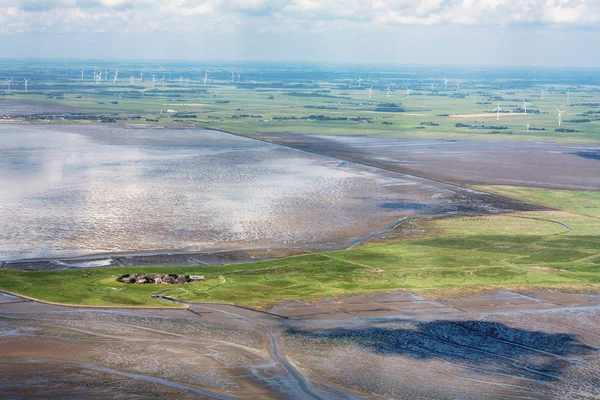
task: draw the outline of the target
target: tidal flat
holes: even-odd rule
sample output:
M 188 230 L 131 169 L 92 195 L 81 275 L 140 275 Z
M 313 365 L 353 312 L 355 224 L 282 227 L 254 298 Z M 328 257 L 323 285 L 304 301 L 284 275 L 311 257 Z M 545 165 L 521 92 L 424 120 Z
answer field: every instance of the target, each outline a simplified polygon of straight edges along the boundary
M 507 398 L 584 399 L 598 398 L 600 332 L 598 326 L 600 297 L 596 295 L 565 294 L 544 290 L 519 293 L 503 290 L 476 296 L 446 300 L 429 300 L 405 291 L 332 299 L 312 303 L 289 301 L 276 305 L 267 313 L 228 305 L 187 303 L 185 309 L 170 310 L 138 309 L 80 308 L 52 306 L 8 295 L 0 295 L 0 370 L 6 379 L 0 380 L 0 389 L 7 397 L 89 398 L 121 397 L 125 398 L 308 399 L 489 399 Z
M 600 147 L 596 144 L 555 143 L 548 141 L 488 140 L 474 140 L 468 136 L 463 139 L 417 138 L 396 138 L 334 135 L 295 135 L 283 133 L 265 133 L 258 135 L 261 139 L 326 156 L 337 157 L 356 162 L 397 172 L 411 174 L 464 185 L 506 185 L 571 190 L 591 190 L 596 191 L 600 189 L 600 174 L 598 174 L 598 160 L 600 160 Z
M 197 129 L 174 129 L 145 126 L 98 125 L 40 125 L 9 124 L 0 126 L 0 222 L 3 227 L 0 237 L 0 260 L 42 259 L 106 254 L 156 253 L 312 246 L 325 249 L 348 245 L 402 218 L 418 216 L 468 215 L 537 209 L 531 205 L 452 185 L 374 168 L 216 131 Z

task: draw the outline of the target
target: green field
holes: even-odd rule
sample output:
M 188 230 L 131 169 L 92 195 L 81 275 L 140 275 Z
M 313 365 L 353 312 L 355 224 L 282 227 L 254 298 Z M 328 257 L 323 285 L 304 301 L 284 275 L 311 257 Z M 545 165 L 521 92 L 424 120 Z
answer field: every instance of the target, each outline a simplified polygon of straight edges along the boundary
M 577 291 L 600 291 L 600 193 L 504 187 L 485 187 L 486 190 L 560 209 L 546 212 L 524 212 L 494 216 L 447 218 L 413 223 L 422 233 L 412 239 L 376 241 L 356 249 L 293 257 L 264 262 L 213 267 L 127 267 L 46 272 L 30 272 L 0 269 L 0 288 L 47 301 L 84 305 L 169 305 L 147 297 L 159 293 L 184 300 L 206 302 L 224 302 L 261 307 L 286 299 L 311 299 L 377 291 L 403 289 L 440 295 L 458 295 L 491 287 L 524 288 L 541 287 Z M 198 273 L 206 276 L 206 281 L 186 284 L 179 286 L 121 284 L 115 279 L 123 273 Z
M 415 89 L 408 100 L 403 89 L 397 88 L 387 98 L 380 81 L 370 101 L 366 89 L 352 86 L 341 88 L 343 82 L 312 81 L 310 89 L 280 88 L 256 88 L 256 82 L 233 84 L 224 81 L 214 82 L 205 87 L 198 82 L 185 86 L 173 81 L 165 86 L 152 87 L 149 82 L 134 85 L 106 83 L 99 87 L 87 82 L 71 81 L 59 84 L 40 82 L 36 90 L 26 92 L 22 90 L 0 91 L 0 107 L 3 101 L 20 101 L 30 104 L 50 104 L 70 107 L 76 112 L 93 113 L 113 117 L 120 123 L 139 123 L 212 128 L 234 133 L 251 136 L 258 132 L 279 132 L 336 135 L 369 135 L 385 137 L 407 137 L 534 140 L 546 140 L 576 142 L 597 142 L 600 138 L 600 93 L 596 87 L 581 86 L 571 91 L 571 99 L 567 102 L 565 93 L 569 86 L 553 85 L 542 101 L 538 86 L 514 89 L 515 82 L 511 83 L 512 90 L 499 90 L 466 81 L 458 96 L 450 90 Z M 556 107 L 566 111 L 561 128 L 574 130 L 570 133 L 557 132 Z M 494 111 L 498 102 L 504 112 L 496 122 Z M 528 115 L 521 113 L 522 99 L 528 100 Z M 389 103 L 401 107 L 404 112 L 390 112 Z M 324 116 L 321 120 L 307 119 L 311 116 Z M 473 114 L 483 114 L 487 117 L 467 117 Z M 541 129 L 527 131 L 527 123 L 533 129 Z M 331 120 L 336 118 L 348 118 L 344 120 Z M 68 122 L 84 122 L 75 119 Z M 62 118 L 54 121 L 64 123 Z M 170 114 L 166 110 L 178 111 Z

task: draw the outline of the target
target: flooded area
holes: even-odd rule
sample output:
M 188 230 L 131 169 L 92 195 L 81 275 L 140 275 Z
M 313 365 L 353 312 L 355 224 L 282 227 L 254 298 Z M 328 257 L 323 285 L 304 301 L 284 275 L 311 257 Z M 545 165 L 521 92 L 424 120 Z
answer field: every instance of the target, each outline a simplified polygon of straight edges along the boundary
M 405 173 L 466 185 L 508 185 L 576 190 L 600 190 L 600 149 L 599 145 L 577 144 L 563 144 L 547 142 L 530 142 L 503 140 L 456 140 L 408 138 L 388 138 L 357 136 L 337 136 L 297 135 L 282 133 L 264 133 L 259 136 L 265 140 L 320 154 Z
M 7 397 L 65 398 L 80 397 L 91 398 L 122 397 L 126 398 L 239 399 L 243 398 L 262 399 L 452 399 L 461 398 L 484 399 L 591 399 L 600 397 L 600 372 L 597 367 L 600 360 L 600 296 L 565 294 L 544 290 L 520 293 L 503 290 L 470 297 L 447 300 L 430 300 L 405 291 L 334 299 L 324 299 L 311 303 L 291 301 L 275 305 L 268 313 L 227 305 L 186 303 L 184 309 L 138 309 L 74 308 L 42 304 L 8 295 L 0 295 L 0 371 L 5 379 L 0 380 L 0 391 Z
M 536 209 L 530 205 L 454 186 L 356 164 L 215 131 L 107 125 L 15 125 L 0 125 L 0 260 L 42 259 L 102 254 L 131 254 L 206 251 L 256 248 L 314 246 L 324 248 L 350 244 L 402 218 L 433 215 L 494 213 L 519 209 Z

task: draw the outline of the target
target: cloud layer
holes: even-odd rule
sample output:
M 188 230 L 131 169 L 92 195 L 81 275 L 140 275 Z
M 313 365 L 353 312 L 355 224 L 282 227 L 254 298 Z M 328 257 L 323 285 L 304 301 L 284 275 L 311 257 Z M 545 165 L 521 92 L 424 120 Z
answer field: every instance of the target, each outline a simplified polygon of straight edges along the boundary
M 178 32 L 210 31 L 231 32 L 243 27 L 263 32 L 290 32 L 335 30 L 345 27 L 385 29 L 396 26 L 460 25 L 475 26 L 538 25 L 580 26 L 593 27 L 600 23 L 600 2 L 596 0 L 228 0 L 19 0 L 0 0 L 0 34 L 16 34 L 32 32 L 134 32 L 139 33 L 159 31 Z

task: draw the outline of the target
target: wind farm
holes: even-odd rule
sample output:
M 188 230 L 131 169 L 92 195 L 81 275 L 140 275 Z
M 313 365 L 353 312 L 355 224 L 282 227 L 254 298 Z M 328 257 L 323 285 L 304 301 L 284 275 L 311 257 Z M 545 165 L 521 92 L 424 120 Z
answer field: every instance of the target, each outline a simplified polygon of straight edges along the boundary
M 597 122 L 585 116 L 593 116 L 594 92 L 593 86 L 581 85 L 578 90 L 574 85 L 536 83 L 534 75 L 527 87 L 515 88 L 513 83 L 503 91 L 498 82 L 487 80 L 486 73 L 474 80 L 455 79 L 451 90 L 448 78 L 431 76 L 431 72 L 419 79 L 411 79 L 411 88 L 406 85 L 406 73 L 398 72 L 356 73 L 351 85 L 343 82 L 352 73 L 335 72 L 326 80 L 296 80 L 290 75 L 288 83 L 279 81 L 259 82 L 261 76 L 270 74 L 253 66 L 246 66 L 246 79 L 242 80 L 242 73 L 233 73 L 227 65 L 202 68 L 179 66 L 170 68 L 176 79 L 168 79 L 159 67 L 146 66 L 140 67 L 109 66 L 95 69 L 89 66 L 73 67 L 70 74 L 61 73 L 35 82 L 36 91 L 32 92 L 32 78 L 23 81 L 18 90 L 9 76 L 2 78 L 12 97 L 5 100 L 17 100 L 21 92 L 28 91 L 27 99 L 40 104 L 61 105 L 112 116 L 127 119 L 127 113 L 149 119 L 171 102 L 177 104 L 178 97 L 192 104 L 202 104 L 204 109 L 200 114 L 197 105 L 176 106 L 183 112 L 195 113 L 196 118 L 160 120 L 159 123 L 201 126 L 230 125 L 235 132 L 257 128 L 268 131 L 279 128 L 264 121 L 274 122 L 287 131 L 296 131 L 303 118 L 311 114 L 299 112 L 317 106 L 324 116 L 346 117 L 351 122 L 362 114 L 370 120 L 367 131 L 379 135 L 409 136 L 424 123 L 432 122 L 439 125 L 428 125 L 420 134 L 429 137 L 455 137 L 467 134 L 483 138 L 491 131 L 479 128 L 486 119 L 504 117 L 504 134 L 499 139 L 524 135 L 557 140 L 573 140 L 594 140 Z M 327 131 L 345 129 L 349 135 L 356 131 L 364 131 L 365 126 L 332 119 L 318 122 Z M 237 112 L 231 105 L 237 102 L 248 107 L 246 111 L 262 115 L 271 104 L 277 106 L 263 119 L 246 119 L 232 118 Z M 556 108 L 570 109 L 569 132 L 555 132 L 557 119 L 552 117 Z M 380 103 L 393 103 L 396 112 L 377 111 L 387 108 Z M 404 87 L 404 93 L 391 91 L 393 87 Z M 93 77 L 84 75 L 85 69 L 93 70 Z M 58 92 L 63 96 L 48 96 L 49 92 Z M 573 92 L 577 93 L 578 100 L 571 102 Z M 456 126 L 461 118 L 467 126 Z M 124 73 L 129 79 L 118 79 Z M 533 129 L 527 134 L 527 123 Z M 144 79 L 144 74 L 149 75 L 149 80 Z M 209 75 L 213 77 L 209 86 Z M 365 89 L 366 96 L 360 94 Z M 561 119 L 561 129 L 565 121 Z

